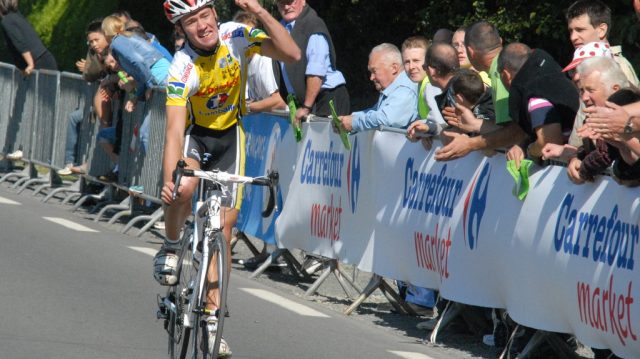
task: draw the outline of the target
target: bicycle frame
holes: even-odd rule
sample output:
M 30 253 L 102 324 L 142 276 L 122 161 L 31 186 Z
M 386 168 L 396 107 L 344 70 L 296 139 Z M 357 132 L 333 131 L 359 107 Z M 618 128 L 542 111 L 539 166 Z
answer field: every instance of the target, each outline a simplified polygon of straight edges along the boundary
M 187 259 L 192 263 L 195 270 L 195 278 L 189 276 L 188 284 L 180 280 L 182 290 L 178 293 L 169 289 L 169 293 L 174 293 L 173 300 L 186 305 L 181 312 L 168 294 L 160 303 L 159 317 L 170 318 L 172 313 L 174 318 L 180 315 L 182 327 L 182 334 L 193 332 L 194 336 L 182 342 L 180 351 L 185 355 L 190 342 L 194 344 L 191 350 L 197 351 L 197 338 L 195 326 L 199 325 L 198 321 L 200 317 L 206 314 L 211 314 L 205 307 L 207 284 L 207 277 L 209 273 L 211 248 L 224 249 L 224 244 L 216 245 L 217 241 L 225 241 L 224 237 L 216 234 L 222 231 L 223 218 L 222 201 L 229 184 L 255 184 L 269 187 L 269 203 L 262 215 L 268 217 L 275 207 L 275 187 L 278 181 L 278 172 L 269 173 L 268 177 L 252 177 L 240 176 L 218 171 L 206 171 L 185 169 L 185 161 L 178 161 L 174 183 L 180 183 L 182 175 L 201 178 L 196 194 L 196 200 L 192 225 L 193 230 L 188 243 L 183 243 L 183 255 L 190 252 L 192 258 L 182 258 L 178 271 L 182 277 L 183 265 Z M 220 332 L 222 335 L 223 319 L 226 314 L 226 281 L 228 277 L 228 270 L 225 266 L 218 263 L 218 284 L 220 292 L 218 317 Z M 173 321 L 172 328 L 169 332 L 170 336 L 175 334 L 175 321 Z M 210 190 L 206 187 L 206 183 L 213 183 L 214 187 Z M 178 186 L 175 186 L 173 196 L 176 197 Z M 218 344 L 216 339 L 215 349 Z M 187 251 L 189 245 L 191 250 Z

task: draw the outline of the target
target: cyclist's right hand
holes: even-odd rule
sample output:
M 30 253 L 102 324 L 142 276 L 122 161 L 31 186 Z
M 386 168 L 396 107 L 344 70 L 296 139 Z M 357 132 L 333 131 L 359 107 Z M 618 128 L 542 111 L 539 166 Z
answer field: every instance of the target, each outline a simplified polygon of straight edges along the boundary
M 173 191 L 175 187 L 175 184 L 171 181 L 169 181 L 164 183 L 161 194 L 161 198 L 164 203 L 168 205 L 170 205 L 174 202 L 173 195 Z M 179 186 L 177 194 L 176 199 L 180 196 L 181 190 Z

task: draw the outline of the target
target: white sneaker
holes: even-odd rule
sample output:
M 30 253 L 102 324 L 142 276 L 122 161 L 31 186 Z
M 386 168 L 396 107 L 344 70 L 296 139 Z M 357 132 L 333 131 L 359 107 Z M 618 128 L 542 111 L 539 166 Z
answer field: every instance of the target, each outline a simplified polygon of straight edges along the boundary
M 206 323 L 208 334 L 208 348 L 207 352 L 212 353 L 217 333 L 217 326 L 218 320 L 215 315 L 211 315 L 203 319 Z M 218 353 L 218 358 L 231 358 L 232 354 L 231 350 L 228 344 L 224 338 L 221 338 Z M 205 345 L 203 340 L 201 343 L 201 350 L 205 351 L 204 345 Z
M 154 277 L 159 284 L 165 286 L 172 286 L 178 283 L 178 276 L 177 269 L 179 257 L 180 245 L 179 241 L 173 243 L 165 240 L 165 241 L 161 248 L 154 257 Z
M 10 160 L 21 160 L 23 156 L 23 152 L 21 150 L 17 150 L 7 155 L 6 158 Z
M 73 174 L 72 170 L 71 172 L 71 167 L 73 167 L 73 164 L 67 164 L 64 168 L 57 171 L 58 176 L 59 175 L 66 176 Z

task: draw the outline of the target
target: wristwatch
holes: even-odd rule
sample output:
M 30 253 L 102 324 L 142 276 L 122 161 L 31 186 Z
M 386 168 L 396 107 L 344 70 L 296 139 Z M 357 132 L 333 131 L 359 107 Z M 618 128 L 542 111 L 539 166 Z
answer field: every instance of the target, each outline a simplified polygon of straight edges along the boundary
M 307 105 L 303 103 L 302 105 L 301 103 L 301 107 L 308 110 L 308 111 L 312 111 L 312 106 L 307 106 Z
M 633 131 L 633 116 L 630 116 L 624 128 L 623 132 L 626 134 L 631 134 Z

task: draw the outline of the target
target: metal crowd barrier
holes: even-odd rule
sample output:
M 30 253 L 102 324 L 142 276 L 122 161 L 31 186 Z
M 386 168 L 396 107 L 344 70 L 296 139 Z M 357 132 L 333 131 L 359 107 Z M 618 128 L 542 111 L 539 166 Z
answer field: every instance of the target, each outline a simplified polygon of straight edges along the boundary
M 125 101 L 117 98 L 112 101 L 112 125 L 121 121 L 122 129 L 120 153 L 118 161 L 119 177 L 117 183 L 108 183 L 97 178 L 113 168 L 109 158 L 96 140 L 100 125 L 93 115 L 92 107 L 97 85 L 88 84 L 80 75 L 64 72 L 40 70 L 25 78 L 14 66 L 0 63 L 0 90 L 5 96 L 0 97 L 0 147 L 3 157 L 19 149 L 23 152 L 22 160 L 26 166 L 24 172 L 11 172 L 2 176 L 0 182 L 18 176 L 13 186 L 21 191 L 40 183 L 34 190 L 34 196 L 41 192 L 45 195 L 44 201 L 63 196 L 63 203 L 75 200 L 75 210 L 90 196 L 98 198 L 108 204 L 125 195 L 118 209 L 125 205 L 126 210 L 117 212 L 110 222 L 125 215 L 131 216 L 125 231 L 141 220 L 150 222 L 137 234 L 141 234 L 163 216 L 160 208 L 152 214 L 136 215 L 133 204 L 141 203 L 148 208 L 161 203 L 159 196 L 161 188 L 161 163 L 164 139 L 164 107 L 165 95 L 162 89 L 154 89 L 154 96 L 147 102 L 139 102 L 134 113 L 127 113 L 123 108 Z M 76 148 L 76 163 L 86 163 L 86 171 L 76 182 L 61 181 L 56 171 L 65 166 L 65 152 L 70 113 L 81 110 L 83 119 L 78 130 L 78 138 Z M 87 187 L 91 182 L 101 183 L 105 187 L 101 195 L 85 194 Z M 149 125 L 148 148 L 143 150 L 140 129 L 146 119 Z M 48 169 L 48 173 L 39 175 L 35 167 Z M 11 169 L 12 165 L 7 167 L 0 164 L 0 169 Z M 130 190 L 129 186 L 136 186 L 135 190 Z M 108 211 L 101 212 L 97 219 Z
M 4 155 L 11 152 L 12 148 L 7 148 L 7 138 L 6 136 L 11 115 L 12 107 L 14 100 L 14 91 L 16 79 L 16 74 L 15 67 L 0 62 L 0 93 L 4 94 L 0 98 L 0 134 L 5 134 L 5 136 L 0 136 L 0 153 Z

